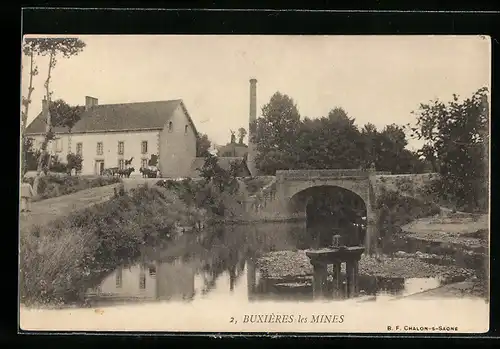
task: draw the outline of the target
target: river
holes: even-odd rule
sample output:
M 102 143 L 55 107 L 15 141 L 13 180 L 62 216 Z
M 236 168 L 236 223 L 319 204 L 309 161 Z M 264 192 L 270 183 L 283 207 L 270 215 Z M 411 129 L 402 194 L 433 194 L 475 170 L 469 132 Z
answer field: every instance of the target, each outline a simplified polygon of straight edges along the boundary
M 270 280 L 262 277 L 252 261 L 266 252 L 282 250 L 294 250 L 308 248 L 311 242 L 304 223 L 267 223 L 251 225 L 232 225 L 220 226 L 202 236 L 186 234 L 166 247 L 149 249 L 136 264 L 120 266 L 101 280 L 99 285 L 88 290 L 86 294 L 87 305 L 98 306 L 143 302 L 168 301 L 190 301 L 229 299 L 245 303 L 267 301 L 312 301 L 312 288 L 310 281 L 298 280 Z M 441 282 L 433 278 L 385 278 L 360 275 L 359 294 L 380 298 L 390 298 L 407 295 L 438 287 Z

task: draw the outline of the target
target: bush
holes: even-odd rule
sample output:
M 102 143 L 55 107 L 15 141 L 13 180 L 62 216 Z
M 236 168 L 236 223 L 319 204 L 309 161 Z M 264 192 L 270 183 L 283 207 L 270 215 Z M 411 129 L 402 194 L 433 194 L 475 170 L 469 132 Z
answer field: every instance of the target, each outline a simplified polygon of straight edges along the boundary
M 99 177 L 91 179 L 83 177 L 72 176 L 66 175 L 62 176 L 54 175 L 47 175 L 40 178 L 38 189 L 38 198 L 39 200 L 51 198 L 69 194 L 79 191 L 96 187 L 104 186 L 120 182 L 121 180 L 116 177 Z M 30 182 L 33 186 L 34 178 L 30 178 Z
M 389 190 L 382 190 L 380 194 L 377 198 L 375 208 L 377 212 L 377 228 L 380 237 L 383 241 L 390 239 L 401 232 L 401 226 L 407 224 L 416 219 L 435 215 L 440 213 L 440 208 L 435 202 L 408 196 L 404 196 L 395 191 Z
M 161 188 L 152 188 L 144 187 L 132 191 L 128 194 L 115 197 L 108 202 L 94 206 L 53 222 L 42 228 L 37 228 L 29 234 L 21 236 L 20 253 L 20 299 L 25 304 L 41 303 L 68 302 L 78 300 L 87 288 L 96 286 L 104 274 L 112 272 L 117 266 L 133 262 L 140 256 L 141 250 L 145 245 L 156 245 L 176 237 L 179 232 L 178 226 L 196 228 L 196 223 L 204 219 L 202 211 L 190 209 L 174 195 Z
M 489 192 L 488 183 L 474 183 L 475 191 L 475 195 L 472 199 L 473 202 L 468 201 L 464 202 L 453 193 L 446 189 L 448 185 L 446 181 L 439 177 L 431 182 L 426 184 L 422 190 L 425 196 L 432 200 L 439 203 L 440 205 L 454 210 L 471 213 L 488 213 L 489 205 Z
M 201 174 L 202 180 L 194 181 L 191 179 L 185 179 L 181 181 L 165 180 L 157 182 L 157 185 L 161 186 L 175 193 L 187 206 L 205 210 L 209 212 L 212 217 L 218 218 L 237 215 L 237 207 L 242 211 L 241 202 L 238 196 L 240 183 L 236 177 L 236 172 L 232 165 L 229 171 L 219 166 L 217 158 L 209 154 L 205 158 L 203 166 L 199 169 Z
M 243 180 L 246 185 L 246 188 L 250 196 L 256 193 L 264 187 L 269 181 L 268 177 L 248 177 Z

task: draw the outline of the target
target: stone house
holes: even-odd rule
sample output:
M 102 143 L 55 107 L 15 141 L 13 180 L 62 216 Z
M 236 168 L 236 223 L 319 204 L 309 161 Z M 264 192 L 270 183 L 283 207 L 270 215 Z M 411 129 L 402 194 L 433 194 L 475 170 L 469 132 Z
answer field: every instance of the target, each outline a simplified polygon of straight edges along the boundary
M 152 155 L 158 155 L 158 167 L 163 177 L 184 177 L 188 175 L 196 158 L 196 140 L 198 136 L 196 128 L 184 104 L 181 99 L 173 100 L 99 105 L 97 98 L 86 96 L 85 101 L 85 107 L 80 119 L 69 133 L 68 128 L 58 127 L 53 128 L 57 138 L 49 143 L 48 150 L 53 155 L 57 155 L 60 160 L 65 162 L 67 154 L 71 152 L 82 155 L 83 161 L 81 175 L 99 175 L 107 168 L 117 167 L 122 169 L 126 167 L 133 167 L 138 174 L 139 168 L 147 166 Z M 40 113 L 26 129 L 26 135 L 32 139 L 35 147 L 40 148 L 44 138 L 45 126 L 44 114 Z M 131 163 L 126 166 L 126 159 Z

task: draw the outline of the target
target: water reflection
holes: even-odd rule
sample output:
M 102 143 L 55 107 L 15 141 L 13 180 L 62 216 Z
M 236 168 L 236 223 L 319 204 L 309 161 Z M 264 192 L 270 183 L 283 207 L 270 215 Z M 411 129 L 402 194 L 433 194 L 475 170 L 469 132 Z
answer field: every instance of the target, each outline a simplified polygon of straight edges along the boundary
M 214 231 L 208 232 L 203 236 L 188 236 L 168 248 L 144 257 L 141 262 L 129 267 L 121 267 L 105 277 L 97 287 L 88 290 L 87 298 L 91 303 L 116 302 L 180 300 L 188 301 L 200 298 L 207 299 L 237 297 L 244 301 L 279 300 L 312 300 L 311 277 L 306 277 L 284 280 L 263 278 L 252 261 L 267 252 L 277 250 L 293 250 L 306 247 L 310 242 L 304 224 L 298 223 L 256 225 L 219 227 Z M 360 293 L 365 295 L 390 296 L 404 295 L 439 286 L 438 280 L 429 279 L 377 278 L 360 274 L 359 283 Z

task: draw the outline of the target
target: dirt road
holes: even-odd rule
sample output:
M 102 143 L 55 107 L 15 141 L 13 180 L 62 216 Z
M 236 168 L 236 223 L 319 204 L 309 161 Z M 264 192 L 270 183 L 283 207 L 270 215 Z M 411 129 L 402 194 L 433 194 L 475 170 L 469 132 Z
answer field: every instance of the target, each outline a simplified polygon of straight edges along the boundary
M 92 205 L 109 200 L 114 194 L 114 188 L 118 187 L 119 183 L 112 185 L 87 189 L 71 194 L 48 199 L 32 203 L 31 212 L 27 213 L 20 213 L 20 233 L 28 231 L 35 225 L 43 225 L 55 219 L 69 214 L 70 212 L 83 209 Z

